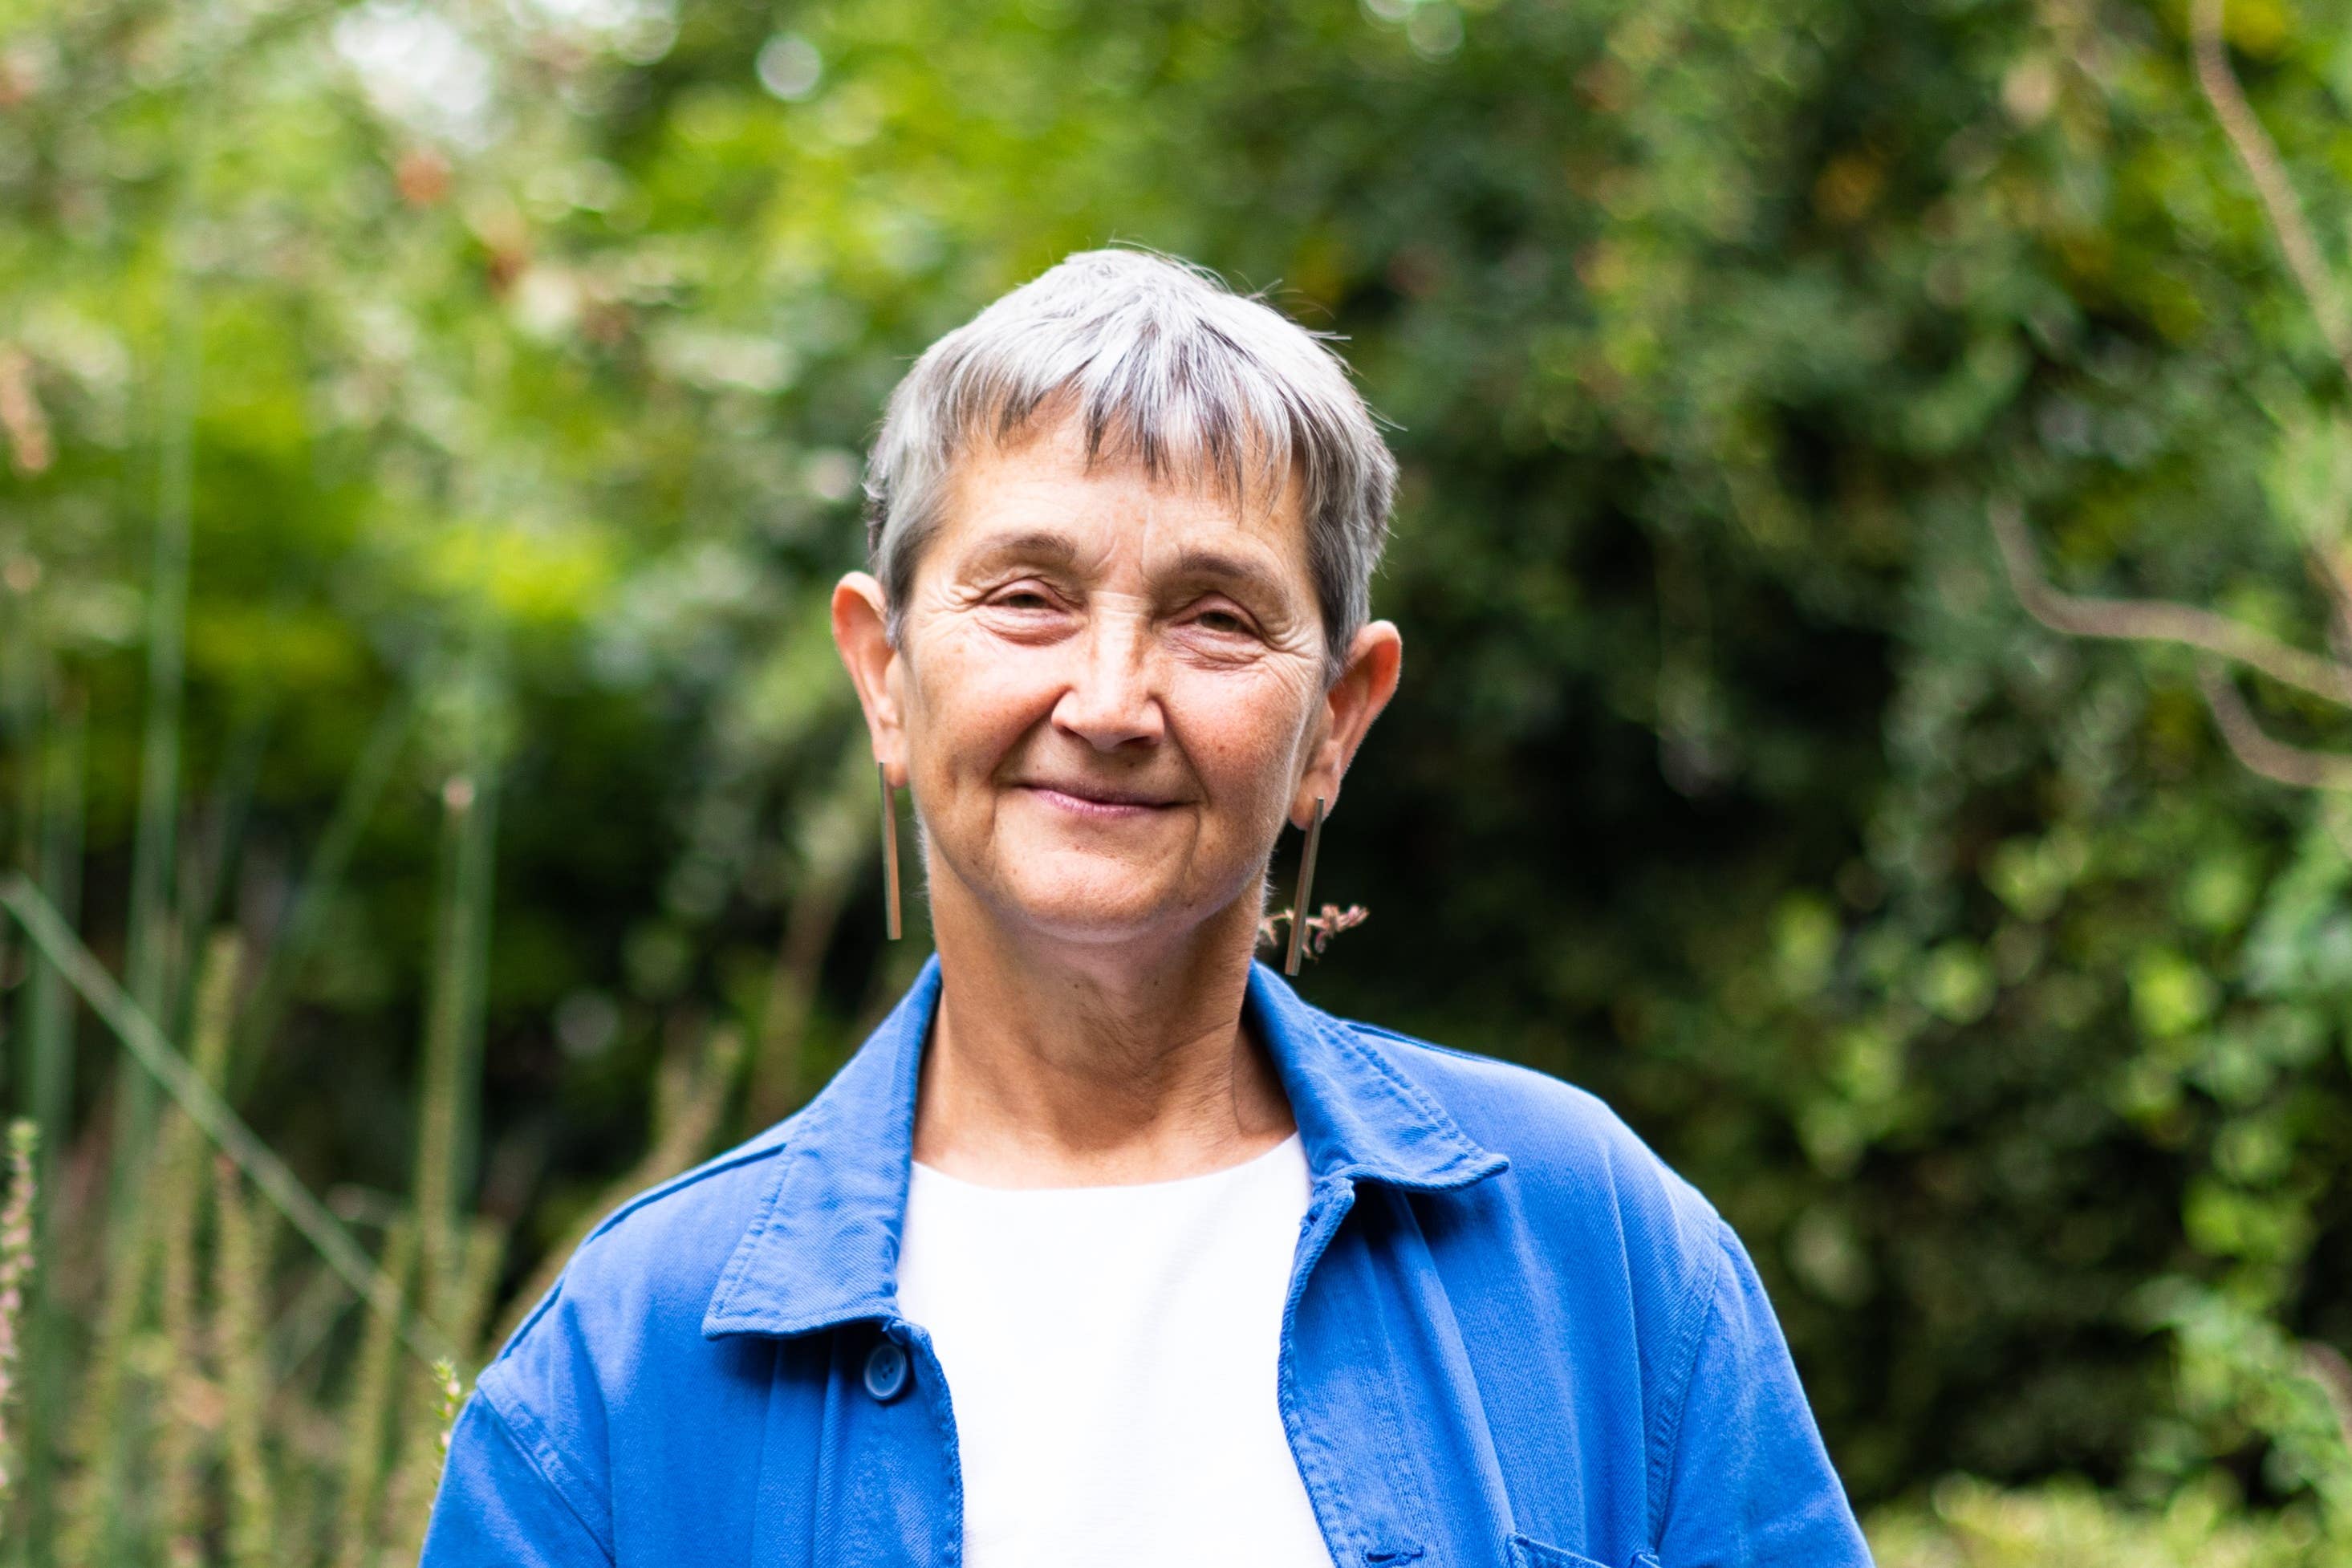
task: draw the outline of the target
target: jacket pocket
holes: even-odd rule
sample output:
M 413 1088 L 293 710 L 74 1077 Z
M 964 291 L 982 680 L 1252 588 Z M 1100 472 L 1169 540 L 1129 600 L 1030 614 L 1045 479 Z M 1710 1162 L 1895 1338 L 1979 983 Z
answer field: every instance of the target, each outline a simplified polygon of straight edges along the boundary
M 1606 1568 L 1603 1564 L 1576 1552 L 1542 1542 L 1523 1534 L 1514 1533 L 1508 1538 L 1507 1544 L 1513 1568 Z

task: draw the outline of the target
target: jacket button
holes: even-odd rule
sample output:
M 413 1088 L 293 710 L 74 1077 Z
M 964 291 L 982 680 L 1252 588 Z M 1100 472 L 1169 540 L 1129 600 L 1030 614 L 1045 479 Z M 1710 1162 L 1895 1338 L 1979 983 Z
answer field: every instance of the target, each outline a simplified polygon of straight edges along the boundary
M 874 1345 L 866 1361 L 863 1377 L 866 1391 L 878 1402 L 888 1403 L 903 1393 L 909 1380 L 910 1363 L 906 1351 L 894 1341 L 885 1338 Z

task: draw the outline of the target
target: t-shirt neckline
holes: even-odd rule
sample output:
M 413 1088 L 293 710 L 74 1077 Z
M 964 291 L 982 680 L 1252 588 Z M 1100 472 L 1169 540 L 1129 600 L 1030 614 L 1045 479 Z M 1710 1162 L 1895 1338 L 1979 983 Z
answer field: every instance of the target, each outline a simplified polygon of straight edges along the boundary
M 1000 1186 L 955 1176 L 922 1162 L 910 1160 L 911 1171 L 928 1184 L 977 1195 L 1012 1200 L 1031 1196 L 1047 1197 L 1069 1194 L 1102 1194 L 1169 1193 L 1198 1184 L 1211 1184 L 1237 1177 L 1277 1162 L 1301 1143 L 1297 1129 L 1263 1152 L 1236 1163 L 1191 1174 L 1142 1183 L 1113 1183 L 1043 1186 Z

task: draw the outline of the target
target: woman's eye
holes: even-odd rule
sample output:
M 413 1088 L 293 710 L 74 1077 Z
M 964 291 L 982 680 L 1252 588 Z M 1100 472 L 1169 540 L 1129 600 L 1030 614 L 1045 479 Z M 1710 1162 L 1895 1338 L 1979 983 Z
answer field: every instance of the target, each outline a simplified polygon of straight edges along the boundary
M 1230 611 L 1211 609 L 1203 612 L 1195 617 L 1195 624 L 1215 632 L 1233 634 L 1246 634 L 1250 629 L 1247 622 L 1238 615 Z
M 1016 588 L 999 595 L 994 602 L 1001 606 L 1028 610 L 1052 608 L 1051 602 L 1045 595 L 1038 590 L 1027 588 Z

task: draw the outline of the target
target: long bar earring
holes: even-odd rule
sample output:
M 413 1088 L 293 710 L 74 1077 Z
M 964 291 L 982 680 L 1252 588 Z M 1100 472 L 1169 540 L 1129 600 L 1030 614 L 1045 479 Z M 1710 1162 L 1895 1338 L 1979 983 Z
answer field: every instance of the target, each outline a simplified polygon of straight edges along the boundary
M 1295 977 L 1300 971 L 1304 936 L 1308 918 L 1310 890 L 1326 808 L 1326 798 L 1318 796 L 1314 815 L 1308 826 L 1301 860 L 1298 887 L 1294 905 L 1285 973 Z
M 898 847 L 894 795 L 887 777 L 887 765 L 877 762 L 877 775 L 879 779 L 887 898 L 887 937 L 893 942 L 901 939 L 902 930 Z

